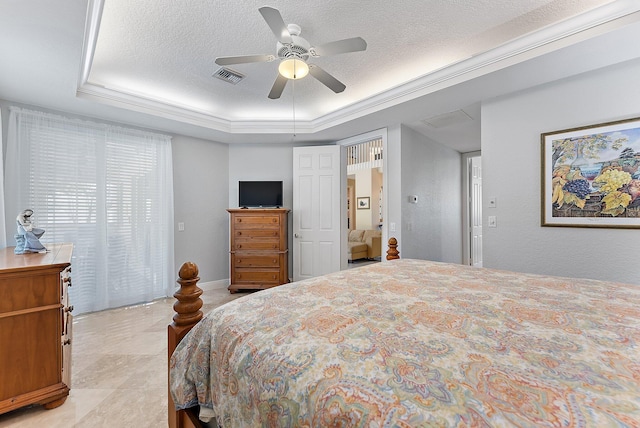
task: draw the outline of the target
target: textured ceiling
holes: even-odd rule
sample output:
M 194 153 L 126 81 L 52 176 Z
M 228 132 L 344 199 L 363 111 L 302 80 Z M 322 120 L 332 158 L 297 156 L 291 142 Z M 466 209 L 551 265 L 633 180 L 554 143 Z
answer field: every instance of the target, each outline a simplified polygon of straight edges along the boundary
M 229 67 L 247 76 L 240 84 L 232 85 L 210 76 L 219 67 L 214 63 L 215 57 L 256 54 L 275 54 L 276 39 L 258 11 L 264 2 L 248 1 L 237 2 L 225 1 L 155 0 L 153 9 L 144 0 L 109 0 L 105 2 L 89 81 L 99 85 L 180 105 L 227 120 L 267 120 L 291 118 L 295 98 L 295 113 L 298 120 L 311 120 L 393 88 L 453 63 L 461 61 L 523 35 L 611 2 L 611 0 L 474 0 L 462 1 L 440 0 L 389 0 L 319 2 L 315 0 L 271 1 L 269 5 L 280 10 L 285 22 L 302 26 L 302 35 L 313 45 L 359 36 L 368 42 L 367 51 L 310 59 L 347 85 L 343 93 L 335 94 L 310 76 L 287 86 L 280 100 L 266 98 L 277 74 L 278 62 L 242 64 Z
M 285 22 L 301 25 L 302 34 L 312 45 L 359 36 L 367 40 L 367 50 L 311 60 L 343 82 L 347 89 L 337 95 L 310 76 L 287 86 L 280 100 L 266 98 L 276 76 L 277 62 L 236 65 L 231 67 L 247 77 L 235 86 L 214 78 L 216 56 L 275 54 L 275 37 L 257 10 L 266 4 L 254 1 L 154 0 L 1 0 L 0 15 L 0 99 L 226 143 L 276 143 L 332 141 L 403 122 L 431 138 L 462 152 L 480 149 L 480 102 L 491 98 L 639 57 L 632 40 L 640 40 L 640 0 L 444 0 L 296 1 L 274 0 L 267 4 L 280 10 Z M 435 127 L 425 120 L 461 110 L 472 120 Z

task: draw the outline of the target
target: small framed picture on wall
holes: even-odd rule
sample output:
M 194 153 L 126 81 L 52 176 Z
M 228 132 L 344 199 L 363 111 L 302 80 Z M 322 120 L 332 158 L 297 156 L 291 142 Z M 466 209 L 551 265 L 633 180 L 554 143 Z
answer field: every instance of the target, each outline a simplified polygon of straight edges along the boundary
M 357 200 L 357 209 L 370 209 L 370 197 L 358 197 Z

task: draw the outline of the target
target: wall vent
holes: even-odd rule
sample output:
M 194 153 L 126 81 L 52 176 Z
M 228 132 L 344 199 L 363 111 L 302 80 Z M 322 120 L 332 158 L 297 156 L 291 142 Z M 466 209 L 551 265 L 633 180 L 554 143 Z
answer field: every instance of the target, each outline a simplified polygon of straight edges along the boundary
M 239 82 L 244 79 L 245 76 L 238 72 L 224 67 L 219 68 L 212 76 L 217 78 L 235 85 Z

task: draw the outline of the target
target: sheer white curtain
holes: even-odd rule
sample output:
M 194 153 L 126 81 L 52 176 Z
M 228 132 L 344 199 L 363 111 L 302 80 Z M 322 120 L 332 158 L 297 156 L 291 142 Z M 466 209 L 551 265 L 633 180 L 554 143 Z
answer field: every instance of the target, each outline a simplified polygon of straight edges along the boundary
M 33 220 L 37 227 L 44 229 L 43 243 L 70 242 L 74 244 L 72 283 L 70 294 L 76 314 L 147 301 L 172 294 L 175 285 L 173 251 L 173 201 L 171 140 L 169 136 L 11 107 L 10 112 L 7 143 L 6 170 L 6 197 L 7 213 L 17 213 L 29 207 L 34 210 Z
M 2 162 L 0 162 L 0 248 L 5 248 L 7 245 L 6 233 L 5 220 L 5 207 L 4 184 L 4 166 Z M 3 152 L 2 126 L 2 122 L 1 109 L 0 111 L 0 156 Z

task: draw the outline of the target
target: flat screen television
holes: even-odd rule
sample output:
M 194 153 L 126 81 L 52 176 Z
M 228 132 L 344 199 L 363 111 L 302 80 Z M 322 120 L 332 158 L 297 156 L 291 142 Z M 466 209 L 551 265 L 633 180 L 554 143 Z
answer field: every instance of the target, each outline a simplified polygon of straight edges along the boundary
M 239 207 L 281 207 L 283 199 L 283 181 L 239 181 Z

